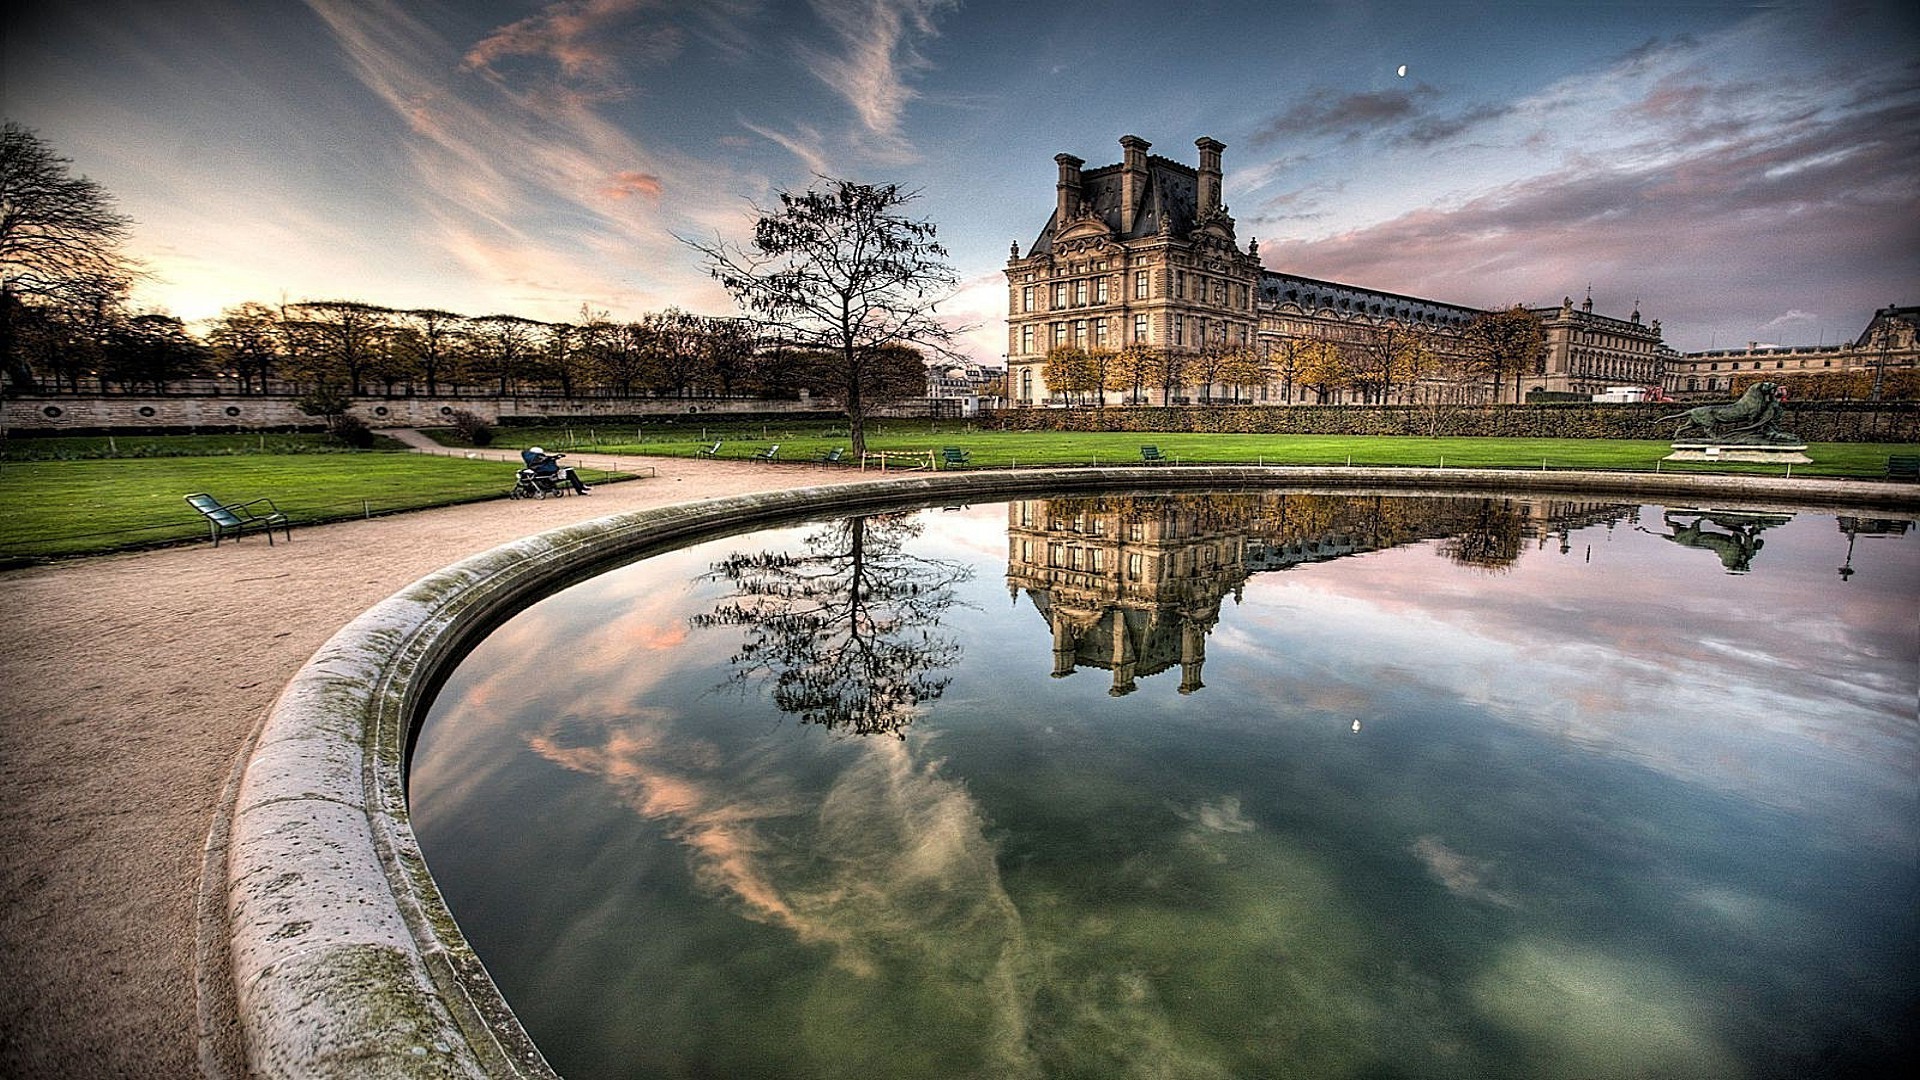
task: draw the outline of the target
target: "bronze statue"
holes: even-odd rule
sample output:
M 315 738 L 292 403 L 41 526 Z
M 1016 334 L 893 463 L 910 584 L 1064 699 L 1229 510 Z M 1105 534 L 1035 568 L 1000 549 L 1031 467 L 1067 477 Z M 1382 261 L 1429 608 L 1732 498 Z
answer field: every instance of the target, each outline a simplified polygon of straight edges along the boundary
M 1698 430 L 1700 441 L 1724 445 L 1786 443 L 1798 443 L 1798 437 L 1779 430 L 1778 424 L 1785 411 L 1781 403 L 1786 394 L 1776 383 L 1762 381 L 1750 386 L 1738 400 L 1727 404 L 1702 406 L 1661 418 L 1660 422 L 1681 421 L 1673 437 L 1676 442 L 1692 430 Z

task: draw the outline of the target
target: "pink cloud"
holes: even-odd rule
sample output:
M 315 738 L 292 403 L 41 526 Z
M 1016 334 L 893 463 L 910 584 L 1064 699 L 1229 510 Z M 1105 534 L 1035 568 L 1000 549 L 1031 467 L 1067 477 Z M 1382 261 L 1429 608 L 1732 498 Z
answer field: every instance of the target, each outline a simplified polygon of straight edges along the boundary
M 652 174 L 632 171 L 617 173 L 600 190 L 600 194 L 607 198 L 619 200 L 625 199 L 638 195 L 659 199 L 663 189 L 660 178 Z

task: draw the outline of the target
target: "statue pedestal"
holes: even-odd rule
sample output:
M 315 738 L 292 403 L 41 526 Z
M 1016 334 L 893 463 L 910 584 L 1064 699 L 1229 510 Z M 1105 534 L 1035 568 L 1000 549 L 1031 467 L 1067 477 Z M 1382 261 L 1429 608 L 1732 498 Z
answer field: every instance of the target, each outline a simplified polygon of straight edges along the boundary
M 1700 461 L 1789 464 L 1807 464 L 1813 461 L 1805 453 L 1807 446 L 1803 443 L 1765 444 L 1729 444 L 1706 442 L 1673 442 L 1671 452 L 1663 461 Z

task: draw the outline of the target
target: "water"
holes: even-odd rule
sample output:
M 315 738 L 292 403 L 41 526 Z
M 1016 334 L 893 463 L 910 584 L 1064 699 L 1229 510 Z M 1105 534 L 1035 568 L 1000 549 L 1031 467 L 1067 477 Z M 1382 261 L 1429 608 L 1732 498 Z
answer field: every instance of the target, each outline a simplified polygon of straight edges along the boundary
M 1264 494 L 1031 501 L 831 522 L 722 540 L 618 569 L 542 601 L 494 632 L 452 675 L 423 725 L 411 774 L 414 825 L 453 913 L 532 1035 L 566 1077 L 1871 1077 L 1913 1058 L 1920 882 L 1916 667 L 1920 667 L 1920 547 L 1908 522 L 1627 505 Z

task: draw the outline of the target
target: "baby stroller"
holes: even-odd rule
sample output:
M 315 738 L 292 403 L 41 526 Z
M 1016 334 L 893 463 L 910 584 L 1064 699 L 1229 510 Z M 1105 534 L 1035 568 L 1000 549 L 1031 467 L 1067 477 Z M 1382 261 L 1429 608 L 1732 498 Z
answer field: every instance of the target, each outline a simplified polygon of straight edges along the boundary
M 560 476 L 539 476 L 530 468 L 523 468 L 517 472 L 515 485 L 508 497 L 515 499 L 543 499 L 550 495 L 559 496 L 565 494 L 568 488 L 560 482 Z
M 517 470 L 515 487 L 509 492 L 509 497 L 515 499 L 543 499 L 551 495 L 556 497 L 564 495 L 573 490 L 572 469 L 564 466 L 557 473 L 543 474 L 530 467 Z M 566 456 L 563 454 L 549 455 L 554 460 Z

